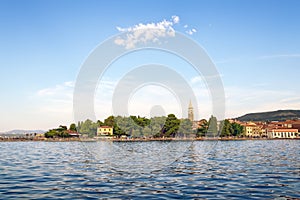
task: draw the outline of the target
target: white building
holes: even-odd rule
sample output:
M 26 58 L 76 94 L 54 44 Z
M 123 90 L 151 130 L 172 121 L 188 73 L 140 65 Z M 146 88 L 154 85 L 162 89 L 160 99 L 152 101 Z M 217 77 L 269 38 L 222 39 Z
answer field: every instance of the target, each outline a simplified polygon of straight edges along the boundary
M 296 138 L 296 137 L 298 133 L 298 129 L 273 129 L 268 131 L 268 137 L 271 138 Z

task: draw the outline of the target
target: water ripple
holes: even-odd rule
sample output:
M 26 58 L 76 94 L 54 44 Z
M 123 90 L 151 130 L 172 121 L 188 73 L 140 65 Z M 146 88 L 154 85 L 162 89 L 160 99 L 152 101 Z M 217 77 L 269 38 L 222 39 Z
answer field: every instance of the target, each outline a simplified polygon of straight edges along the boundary
M 91 152 L 87 146 L 100 145 L 96 143 L 64 142 L 25 142 L 1 143 L 0 150 L 2 154 L 0 161 L 0 199 L 56 199 L 60 198 L 69 199 L 97 199 L 101 198 L 118 199 L 138 199 L 142 198 L 159 199 L 203 199 L 270 199 L 279 198 L 283 199 L 300 198 L 300 160 L 299 155 L 300 141 L 283 140 L 267 141 L 219 141 L 212 150 L 210 141 L 195 141 L 174 163 L 147 174 L 143 169 L 141 173 L 129 173 L 115 168 L 114 164 L 121 163 L 124 168 L 135 166 L 139 169 L 149 166 L 149 159 L 144 159 L 140 155 L 137 160 L 133 160 L 134 165 L 126 165 L 129 159 L 124 158 L 124 153 L 116 151 L 125 147 L 129 150 L 146 155 L 149 151 L 161 146 L 160 142 L 143 142 L 134 144 L 116 143 L 110 146 L 110 154 Z M 172 148 L 172 152 L 183 150 L 179 148 Z M 119 158 L 114 160 L 110 158 Z

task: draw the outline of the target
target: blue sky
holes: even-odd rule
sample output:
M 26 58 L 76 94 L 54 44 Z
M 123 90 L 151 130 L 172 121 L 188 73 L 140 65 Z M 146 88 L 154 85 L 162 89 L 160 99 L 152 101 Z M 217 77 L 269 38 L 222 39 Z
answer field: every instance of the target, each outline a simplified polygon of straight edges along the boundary
M 284 109 L 300 109 L 300 90 L 298 86 L 300 70 L 300 1 L 240 1 L 236 0 L 220 1 L 81 1 L 75 0 L 31 1 L 1 0 L 0 5 L 0 25 L 1 29 L 0 46 L 0 75 L 2 96 L 0 100 L 1 120 L 0 132 L 12 129 L 46 129 L 54 127 L 60 124 L 68 124 L 73 121 L 72 104 L 73 86 L 81 66 L 92 50 L 103 41 L 119 32 L 116 27 L 128 28 L 140 23 L 145 24 L 165 20 L 171 20 L 171 16 L 178 16 L 181 20 L 172 27 L 177 31 L 186 34 L 202 46 L 214 62 L 222 77 L 226 95 L 226 117 L 235 117 L 250 112 Z M 116 63 L 107 73 L 95 96 L 97 104 L 97 115 L 101 120 L 110 113 L 109 105 L 111 96 L 103 97 L 103 93 L 109 94 L 122 74 L 129 70 L 131 65 L 152 60 L 174 64 L 172 57 L 144 54 L 126 58 L 122 63 Z M 205 90 L 199 90 L 199 118 L 209 117 L 211 106 Z M 144 103 L 141 92 L 134 95 L 135 99 L 131 104 L 142 106 L 131 106 L 133 114 L 138 111 L 146 115 L 147 109 L 141 110 Z M 184 70 L 186 79 L 190 80 L 196 90 L 203 87 L 202 83 L 196 84 L 196 74 L 188 70 Z M 178 109 L 170 106 L 166 111 L 176 113 Z M 166 90 L 160 92 L 166 97 L 173 98 Z M 196 32 L 191 35 L 185 32 L 194 28 Z M 159 88 L 151 87 L 147 90 L 160 91 Z M 175 69 L 180 70 L 179 64 L 175 65 Z M 128 68 L 121 68 L 125 63 Z M 169 102 L 177 103 L 173 99 Z

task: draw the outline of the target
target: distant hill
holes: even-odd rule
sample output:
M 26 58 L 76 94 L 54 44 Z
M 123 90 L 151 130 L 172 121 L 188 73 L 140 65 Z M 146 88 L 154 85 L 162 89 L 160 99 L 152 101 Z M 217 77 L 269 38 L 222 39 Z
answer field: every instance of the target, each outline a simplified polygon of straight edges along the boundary
M 41 130 L 12 130 L 10 131 L 4 132 L 0 132 L 0 135 L 23 135 L 29 133 L 45 133 L 45 131 Z
M 238 120 L 243 121 L 283 121 L 291 119 L 296 119 L 300 118 L 300 110 L 277 110 L 279 111 L 263 112 L 257 113 L 253 113 L 247 114 L 237 118 Z

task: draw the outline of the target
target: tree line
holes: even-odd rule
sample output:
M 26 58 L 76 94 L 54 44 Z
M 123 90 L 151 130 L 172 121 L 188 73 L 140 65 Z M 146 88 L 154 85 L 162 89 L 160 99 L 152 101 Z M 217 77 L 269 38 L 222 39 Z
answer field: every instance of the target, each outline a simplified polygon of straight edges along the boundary
M 179 119 L 173 114 L 169 114 L 168 116 L 154 117 L 149 119 L 145 117 L 135 116 L 124 117 L 120 116 L 110 116 L 103 121 L 103 122 L 99 120 L 95 122 L 89 119 L 78 122 L 77 127 L 74 123 L 70 125 L 69 129 L 65 126 L 58 126 L 60 128 L 52 129 L 45 133 L 45 137 L 70 137 L 69 132 L 71 131 L 78 132 L 83 135 L 87 135 L 89 137 L 95 137 L 99 126 L 109 126 L 113 127 L 113 136 L 120 137 L 124 135 L 132 138 L 151 137 L 156 138 L 167 137 L 215 137 L 219 136 L 223 137 L 234 136 L 243 136 L 244 131 L 244 127 L 236 123 L 230 123 L 228 119 L 221 122 L 218 122 L 216 117 L 211 116 L 209 120 L 201 119 L 198 127 L 193 127 L 193 123 L 188 119 Z
M 178 119 L 174 114 L 169 114 L 166 118 L 165 116 L 157 117 L 153 117 L 149 119 L 145 117 L 135 116 L 124 117 L 120 116 L 110 116 L 103 121 L 103 122 L 99 120 L 96 122 L 89 120 L 78 122 L 78 131 L 82 134 L 88 135 L 90 137 L 94 137 L 97 131 L 97 127 L 102 126 L 109 126 L 113 127 L 113 135 L 119 137 L 123 135 L 134 138 L 147 137 L 166 137 L 187 136 L 192 133 L 192 122 L 187 119 Z
M 235 122 L 231 123 L 230 122 L 228 119 L 226 119 L 218 123 L 217 119 L 215 116 L 211 116 L 208 122 L 206 119 L 200 120 L 200 124 L 197 130 L 196 136 L 199 137 L 203 137 L 205 136 L 210 137 L 214 137 L 218 136 L 223 137 L 227 137 L 231 136 L 238 137 L 243 137 L 245 132 L 245 127 Z
M 72 123 L 69 128 L 68 130 L 67 126 L 60 125 L 58 128 L 52 129 L 51 129 L 45 133 L 45 137 L 48 138 L 58 138 L 56 137 L 65 138 L 69 138 L 70 136 L 69 131 L 73 132 L 77 132 L 76 124 Z

